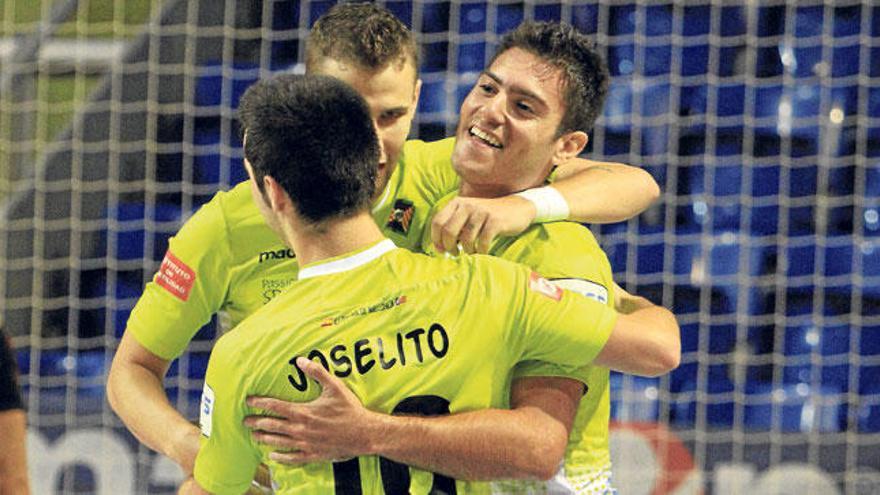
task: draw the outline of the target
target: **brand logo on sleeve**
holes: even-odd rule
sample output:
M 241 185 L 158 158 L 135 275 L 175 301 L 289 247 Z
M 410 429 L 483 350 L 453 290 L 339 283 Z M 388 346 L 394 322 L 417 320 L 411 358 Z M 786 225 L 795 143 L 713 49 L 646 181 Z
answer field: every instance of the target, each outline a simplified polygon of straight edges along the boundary
M 204 436 L 209 437 L 211 436 L 212 426 L 212 412 L 214 407 L 215 399 L 214 393 L 211 387 L 206 383 L 204 383 L 200 406 L 200 426 L 201 432 Z
M 175 257 L 169 249 L 166 253 L 159 270 L 156 275 L 155 282 L 176 297 L 183 301 L 187 301 L 195 280 L 196 276 L 195 272 L 183 262 Z
M 405 236 L 408 232 L 414 213 L 414 206 L 411 201 L 403 199 L 399 199 L 395 201 L 393 210 L 389 216 L 386 227 Z
M 572 279 L 553 279 L 552 283 L 564 289 L 578 293 L 584 296 L 595 300 L 602 303 L 608 303 L 609 298 L 607 288 L 597 283 L 587 280 L 570 278 Z
M 563 293 L 563 289 L 556 285 L 552 282 L 542 277 L 535 272 L 531 272 L 530 276 L 529 285 L 530 290 L 537 292 L 556 301 L 561 300 Z

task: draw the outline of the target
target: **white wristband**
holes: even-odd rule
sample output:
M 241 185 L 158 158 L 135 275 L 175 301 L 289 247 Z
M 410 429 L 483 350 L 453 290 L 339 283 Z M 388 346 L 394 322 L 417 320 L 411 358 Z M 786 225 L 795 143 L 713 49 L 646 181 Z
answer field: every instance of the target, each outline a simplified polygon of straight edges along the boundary
M 570 212 L 569 207 L 564 197 L 554 188 L 550 186 L 544 186 L 544 187 L 529 189 L 515 194 L 532 202 L 536 210 L 536 216 L 532 223 L 543 223 L 569 219 Z

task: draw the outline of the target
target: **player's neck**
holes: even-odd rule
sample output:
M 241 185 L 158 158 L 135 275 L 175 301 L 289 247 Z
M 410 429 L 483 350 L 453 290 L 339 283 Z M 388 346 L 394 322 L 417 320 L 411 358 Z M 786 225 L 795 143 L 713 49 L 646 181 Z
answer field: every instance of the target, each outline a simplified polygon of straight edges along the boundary
M 285 235 L 289 244 L 296 254 L 299 265 L 302 266 L 349 253 L 371 245 L 383 239 L 383 235 L 368 212 L 364 211 L 353 216 L 332 220 L 324 223 L 320 229 L 309 226 L 297 226 L 292 222 L 286 226 Z

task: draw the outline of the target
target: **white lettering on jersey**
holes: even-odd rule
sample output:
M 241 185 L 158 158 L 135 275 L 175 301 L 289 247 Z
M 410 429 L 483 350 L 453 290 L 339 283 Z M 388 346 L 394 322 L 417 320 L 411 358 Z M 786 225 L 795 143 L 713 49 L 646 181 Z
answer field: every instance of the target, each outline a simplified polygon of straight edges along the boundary
M 607 304 L 609 298 L 607 289 L 603 286 L 594 282 L 582 279 L 570 279 L 553 279 L 552 283 L 564 289 L 572 291 L 605 304 Z
M 210 386 L 205 382 L 203 390 L 200 407 L 200 422 L 201 432 L 204 436 L 209 437 L 211 436 L 212 424 L 212 413 L 214 406 L 215 398 L 214 393 Z

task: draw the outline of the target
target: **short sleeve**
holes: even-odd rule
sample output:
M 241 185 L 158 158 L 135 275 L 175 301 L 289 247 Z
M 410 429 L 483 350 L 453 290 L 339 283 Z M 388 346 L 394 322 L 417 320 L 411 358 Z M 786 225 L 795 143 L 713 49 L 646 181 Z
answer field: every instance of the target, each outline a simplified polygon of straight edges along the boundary
M 195 463 L 194 476 L 199 485 L 214 494 L 241 494 L 247 490 L 260 462 L 259 454 L 250 439 L 249 433 L 242 423 L 246 414 L 245 395 L 241 383 L 242 372 L 235 362 L 235 351 L 229 352 L 230 346 L 224 344 L 225 338 L 221 338 L 211 355 L 207 369 L 200 408 L 201 446 Z
M 523 360 L 539 360 L 566 366 L 583 366 L 592 362 L 604 347 L 616 323 L 617 313 L 610 307 L 576 293 L 561 288 L 532 271 L 526 282 L 524 305 L 522 314 L 523 342 L 524 347 Z
M 229 249 L 227 239 L 227 227 L 218 195 L 191 217 L 169 242 L 169 246 L 161 265 L 134 308 L 127 324 L 127 328 L 141 345 L 161 358 L 171 360 L 182 353 L 198 330 L 221 308 L 229 287 Z

